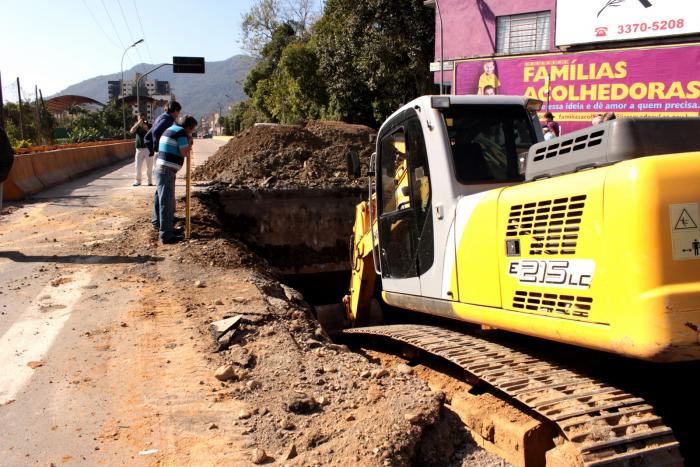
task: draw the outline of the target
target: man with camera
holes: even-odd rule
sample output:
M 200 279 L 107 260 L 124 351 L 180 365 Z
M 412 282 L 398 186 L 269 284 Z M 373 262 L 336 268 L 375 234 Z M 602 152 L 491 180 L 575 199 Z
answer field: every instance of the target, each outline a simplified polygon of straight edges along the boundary
M 152 186 L 153 159 L 153 155 L 148 148 L 144 140 L 145 136 L 152 126 L 148 123 L 146 113 L 140 113 L 137 122 L 131 127 L 130 132 L 131 134 L 135 134 L 135 146 L 136 150 L 135 155 L 135 180 L 132 186 L 140 186 L 142 178 L 142 169 L 144 160 L 146 161 L 148 186 Z

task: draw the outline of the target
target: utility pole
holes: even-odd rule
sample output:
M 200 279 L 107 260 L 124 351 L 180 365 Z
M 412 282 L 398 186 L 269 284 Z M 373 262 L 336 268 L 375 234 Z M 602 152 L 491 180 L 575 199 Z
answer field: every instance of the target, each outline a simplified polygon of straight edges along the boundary
M 43 143 L 42 128 L 40 116 L 39 100 L 38 87 L 39 86 L 35 85 L 35 118 L 36 138 L 38 143 Z
M 141 39 L 132 44 L 124 50 L 121 60 L 121 66 L 120 64 L 121 72 L 121 76 L 120 89 L 122 92 L 122 101 L 121 105 L 122 107 L 123 139 L 126 140 L 126 122 L 125 99 L 127 93 L 123 92 L 124 88 L 124 77 L 123 64 L 124 58 L 128 50 L 145 41 Z
M 0 75 L 0 126 L 4 127 L 5 126 L 4 119 L 4 102 L 2 92 L 2 83 L 1 72 Z
M 22 118 L 22 102 L 21 95 L 20 80 L 18 76 L 16 81 L 17 83 L 18 98 L 19 116 L 20 138 L 20 139 L 24 139 L 23 127 Z
M 41 105 L 41 111 L 44 112 L 40 115 L 47 115 L 47 111 L 44 103 L 42 90 L 40 88 L 39 91 L 39 97 Z M 51 125 L 48 126 L 48 130 L 47 142 L 53 142 L 53 129 Z

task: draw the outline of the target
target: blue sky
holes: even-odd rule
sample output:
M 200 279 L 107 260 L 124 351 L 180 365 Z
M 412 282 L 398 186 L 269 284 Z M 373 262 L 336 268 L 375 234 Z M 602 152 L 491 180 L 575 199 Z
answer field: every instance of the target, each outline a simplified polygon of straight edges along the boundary
M 240 43 L 240 26 L 242 14 L 249 9 L 254 0 L 192 0 L 0 0 L 0 13 L 4 43 L 0 50 L 0 68 L 4 100 L 16 100 L 16 77 L 20 77 L 22 89 L 33 97 L 35 84 L 39 86 L 44 96 L 54 94 L 70 85 L 91 77 L 119 71 L 123 49 L 143 37 L 147 41 L 128 51 L 124 60 L 125 70 L 140 62 L 156 63 L 169 62 L 173 55 L 186 56 L 204 56 L 207 61 L 218 61 L 243 52 Z

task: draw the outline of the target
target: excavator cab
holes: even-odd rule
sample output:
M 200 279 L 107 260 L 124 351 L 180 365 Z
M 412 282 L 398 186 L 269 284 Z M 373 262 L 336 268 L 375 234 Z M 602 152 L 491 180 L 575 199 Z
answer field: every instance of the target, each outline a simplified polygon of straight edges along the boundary
M 536 106 L 528 108 L 529 101 L 524 98 L 487 96 L 450 96 L 445 106 L 445 98 L 420 98 L 418 103 L 395 114 L 381 128 L 378 137 L 376 165 L 378 244 L 378 271 L 385 292 L 442 298 L 442 276 L 446 258 L 441 254 L 435 255 L 436 247 L 440 250 L 446 245 L 450 225 L 454 220 L 455 202 L 460 196 L 522 182 L 520 159 L 541 136 L 535 113 Z M 395 143 L 398 139 L 406 142 L 399 151 Z M 400 164 L 406 175 L 396 169 Z M 396 190 L 400 179 L 401 189 Z
M 375 175 L 370 181 L 369 201 L 357 206 L 353 242 L 353 274 L 350 294 L 345 298 L 346 313 L 349 321 L 356 325 L 366 323 L 376 278 L 380 276 L 383 292 L 409 296 L 457 299 L 456 289 L 446 296 L 442 283 L 443 269 L 454 264 L 454 259 L 443 254 L 446 247 L 454 254 L 454 238 L 448 242 L 449 232 L 455 221 L 456 201 L 462 196 L 523 181 L 521 170 L 523 156 L 532 144 L 543 139 L 537 115 L 541 102 L 520 97 L 502 96 L 424 96 L 405 106 L 390 117 L 379 130 L 377 141 L 377 151 L 370 171 Z

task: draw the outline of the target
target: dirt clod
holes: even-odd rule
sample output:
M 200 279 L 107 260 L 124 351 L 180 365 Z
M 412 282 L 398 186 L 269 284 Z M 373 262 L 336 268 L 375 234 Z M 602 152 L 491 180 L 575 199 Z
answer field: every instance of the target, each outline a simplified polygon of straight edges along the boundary
M 298 414 L 309 414 L 314 412 L 319 409 L 319 403 L 311 397 L 305 395 L 299 394 L 294 394 L 287 406 L 287 411 Z
M 259 448 L 257 448 L 253 451 L 251 460 L 254 464 L 259 465 L 264 463 L 268 461 L 269 457 L 265 451 L 266 450 Z
M 233 379 L 237 377 L 237 372 L 235 368 L 231 365 L 222 365 L 216 370 L 214 375 L 218 380 L 223 381 L 228 381 Z
M 285 451 L 281 458 L 281 461 L 285 461 L 290 460 L 294 458 L 298 455 L 297 451 L 296 446 L 295 444 L 291 444 Z

